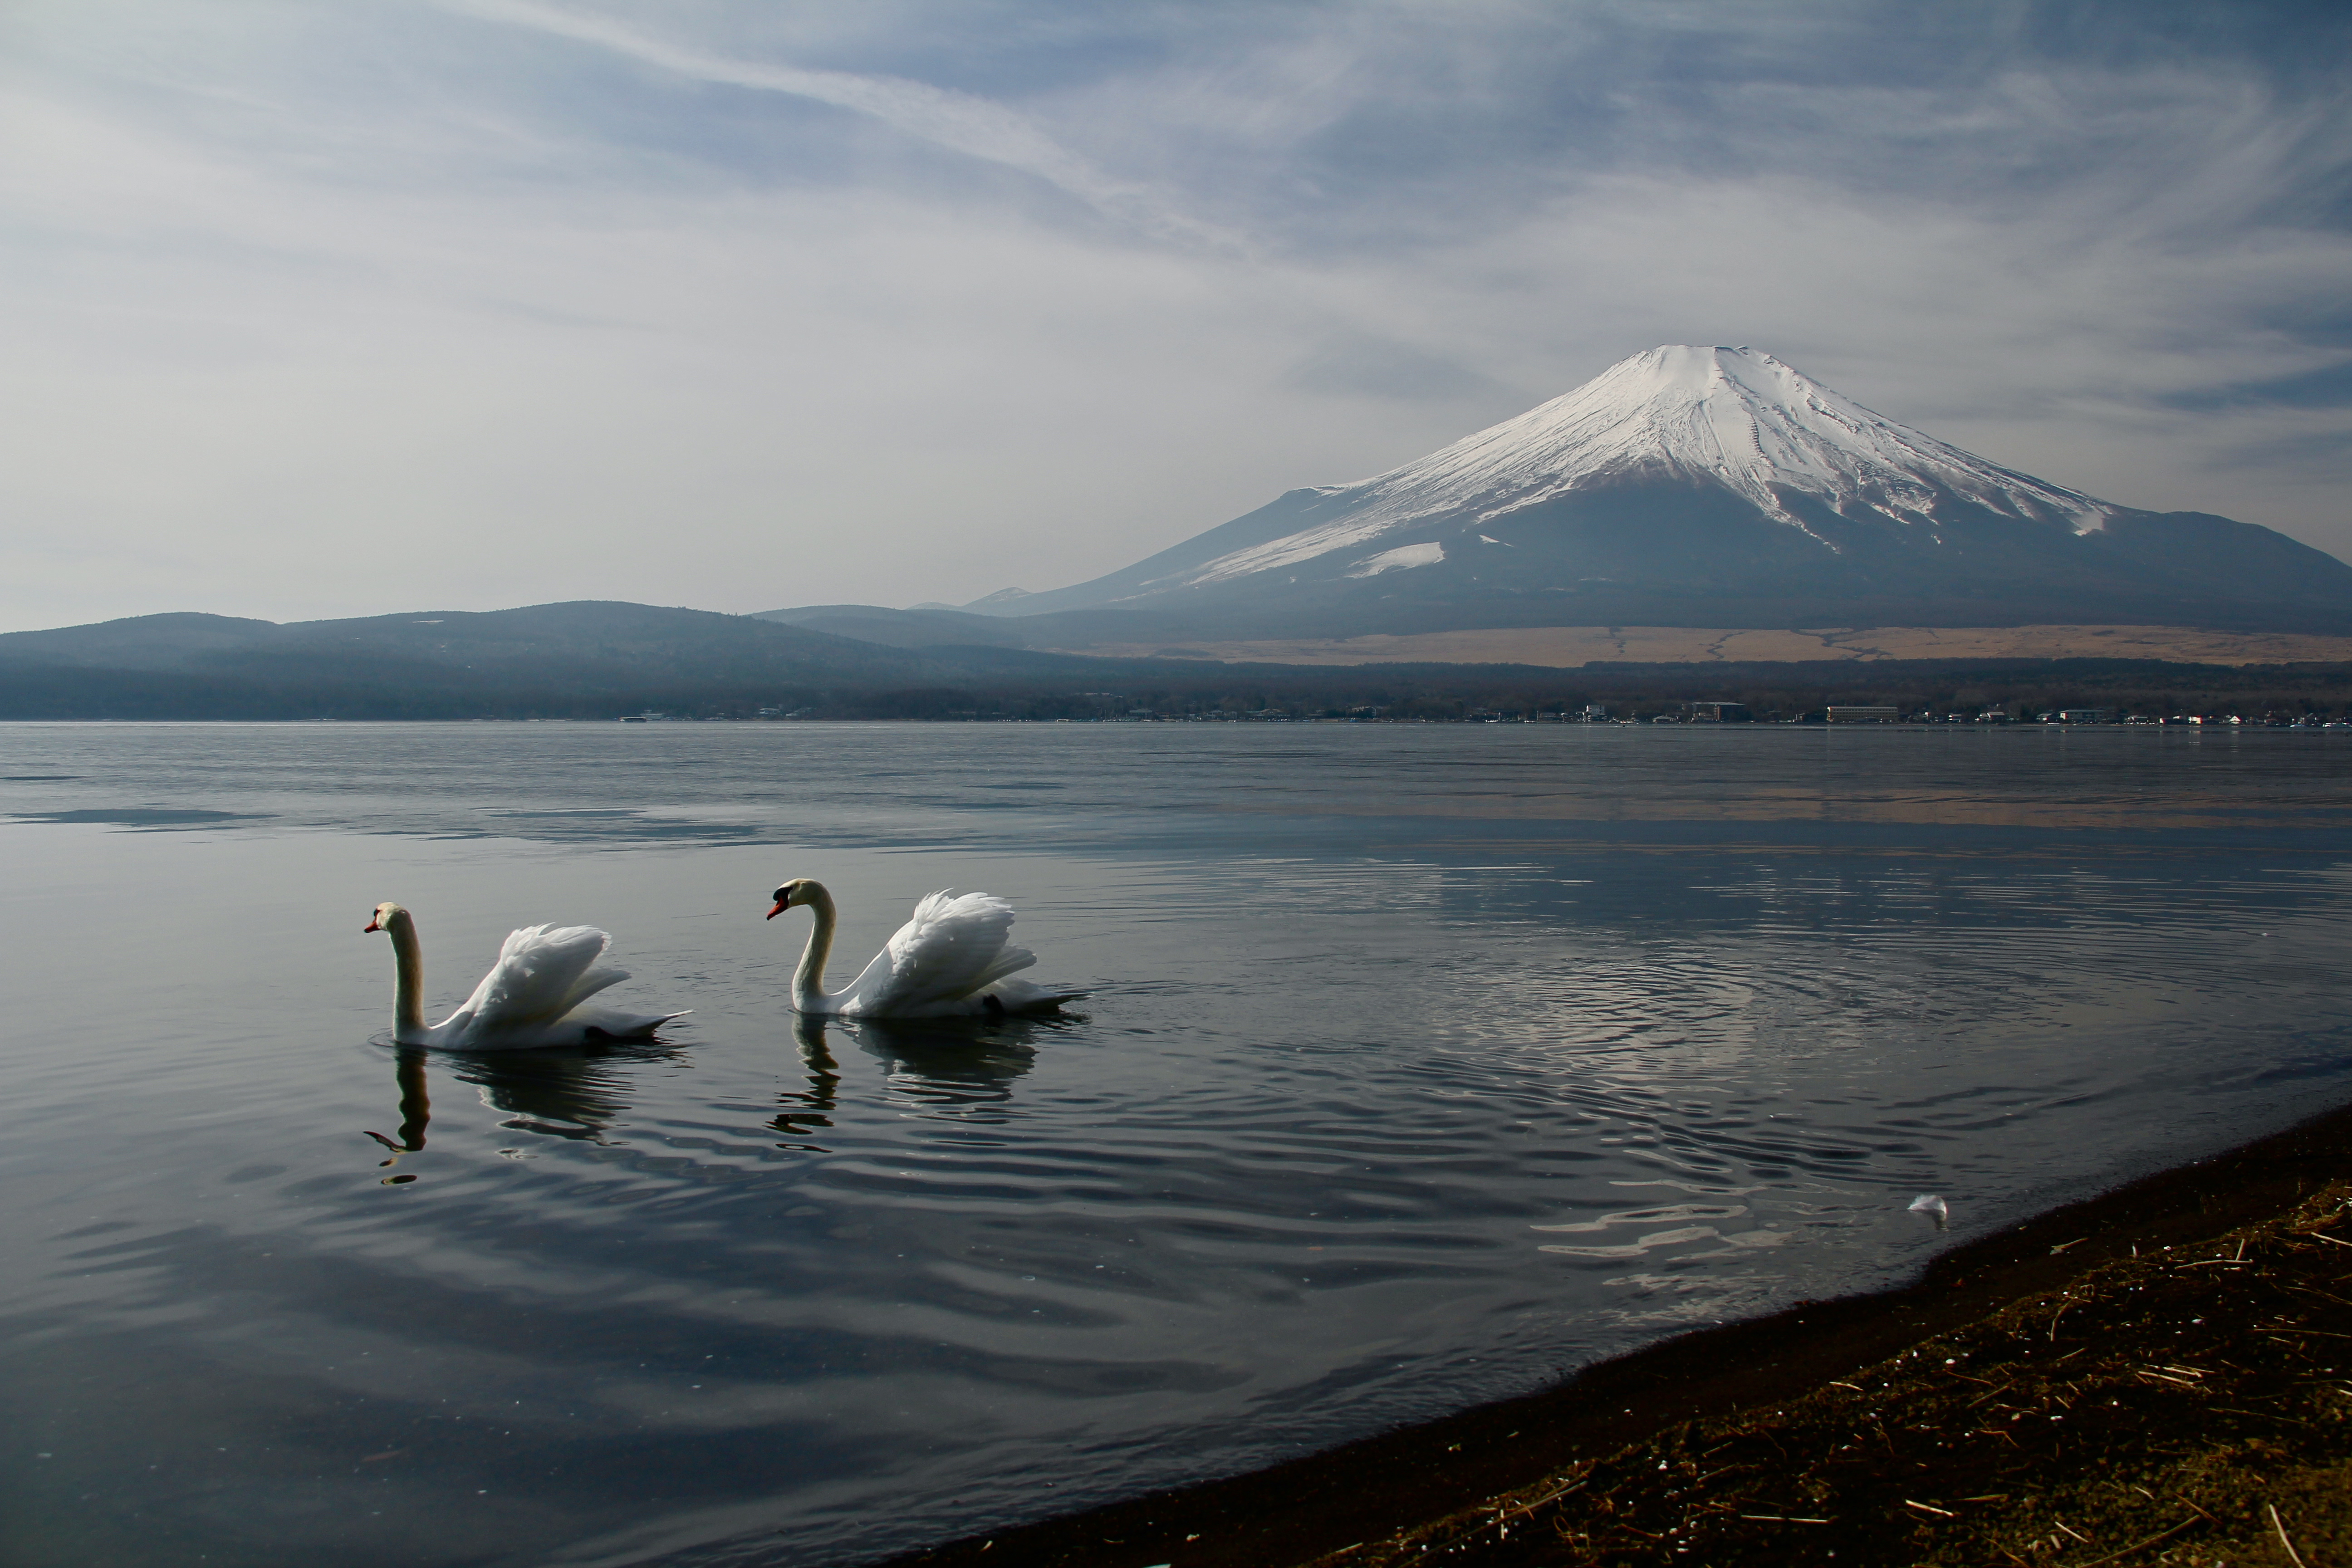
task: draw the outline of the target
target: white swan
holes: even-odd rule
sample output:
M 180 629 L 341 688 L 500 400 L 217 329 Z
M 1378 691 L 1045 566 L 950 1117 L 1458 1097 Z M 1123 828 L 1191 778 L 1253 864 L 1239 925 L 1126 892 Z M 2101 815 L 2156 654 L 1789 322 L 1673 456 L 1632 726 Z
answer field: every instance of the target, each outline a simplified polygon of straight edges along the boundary
M 438 1025 L 425 1026 L 422 1012 L 422 957 L 413 917 L 402 905 L 387 902 L 378 905 L 364 932 L 385 931 L 392 937 L 396 961 L 394 1040 L 401 1045 L 486 1050 L 580 1044 L 599 1037 L 649 1037 L 662 1024 L 685 1014 L 637 1015 L 585 1004 L 593 994 L 630 977 L 623 969 L 593 966 L 611 939 L 596 928 L 535 926 L 514 931 L 506 938 L 498 960 L 465 1004 Z
M 768 919 L 803 905 L 814 910 L 814 925 L 793 982 L 793 1006 L 801 1014 L 853 1017 L 924 1017 L 1046 1012 L 1088 993 L 1080 990 L 1050 988 L 1006 977 L 1035 963 L 1034 954 L 1006 941 L 1015 915 L 1005 900 L 985 893 L 934 892 L 920 900 L 912 915 L 848 987 L 836 993 L 825 990 L 823 977 L 835 933 L 836 910 L 828 889 L 812 879 L 793 879 L 776 889 Z

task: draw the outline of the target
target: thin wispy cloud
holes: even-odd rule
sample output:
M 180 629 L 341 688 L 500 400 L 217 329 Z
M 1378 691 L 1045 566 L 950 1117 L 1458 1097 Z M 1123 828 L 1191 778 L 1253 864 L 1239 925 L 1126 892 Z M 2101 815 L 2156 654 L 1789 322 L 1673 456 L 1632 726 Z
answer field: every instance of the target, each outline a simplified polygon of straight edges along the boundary
M 950 152 L 1005 165 L 1037 177 L 1112 217 L 1162 237 L 1241 248 L 1240 237 L 1177 211 L 1163 194 L 1116 179 L 1057 142 L 1022 113 L 983 98 L 900 78 L 816 69 L 726 57 L 687 47 L 610 20 L 522 0 L 439 0 L 451 12 L 513 25 L 612 52 L 695 81 L 781 93 L 851 110 Z

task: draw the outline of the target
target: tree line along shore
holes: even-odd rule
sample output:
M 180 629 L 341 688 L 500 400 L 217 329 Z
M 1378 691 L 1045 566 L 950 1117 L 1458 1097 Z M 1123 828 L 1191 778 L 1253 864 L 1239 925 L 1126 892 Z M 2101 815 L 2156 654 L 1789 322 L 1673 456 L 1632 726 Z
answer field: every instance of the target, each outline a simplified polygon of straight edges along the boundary
M 1820 721 L 1832 706 L 1887 707 L 1902 719 L 2030 721 L 2075 709 L 2152 721 L 2197 717 L 2257 724 L 2352 719 L 2352 664 L 2207 666 L 2129 660 L 1903 661 L 1735 665 L 1588 665 L 1579 669 L 1467 665 L 1254 666 L 1174 660 L 1104 660 L 1081 671 L 958 670 L 940 679 L 862 679 L 853 672 L 811 681 L 647 675 L 620 665 L 581 669 L 487 669 L 436 665 L 395 668 L 215 672 L 194 669 L 142 670 L 0 662 L 0 719 L 18 721 L 614 720 L 640 717 L 705 721 L 1109 721 L 1122 720 L 1337 720 L 1445 722 L 1567 720 L 1587 716 L 1649 721 L 1702 718 L 1701 705 L 1732 704 L 1759 721 Z

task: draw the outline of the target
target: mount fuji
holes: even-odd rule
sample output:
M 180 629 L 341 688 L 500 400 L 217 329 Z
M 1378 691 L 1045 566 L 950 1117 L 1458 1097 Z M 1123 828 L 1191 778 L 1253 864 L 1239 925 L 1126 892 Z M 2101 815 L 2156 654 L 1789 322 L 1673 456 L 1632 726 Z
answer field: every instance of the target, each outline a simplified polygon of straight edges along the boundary
M 1051 593 L 992 595 L 964 608 L 992 616 L 1051 616 L 1065 634 L 1345 637 L 1482 627 L 1620 624 L 1761 626 L 1805 624 L 1975 626 L 2093 621 L 2313 631 L 2352 629 L 2352 566 L 2270 530 L 2204 513 L 2139 511 L 2009 469 L 1882 416 L 1749 347 L 1663 346 L 1630 356 L 1576 390 L 1413 462 L 1352 484 L 1304 489 L 1117 573 Z

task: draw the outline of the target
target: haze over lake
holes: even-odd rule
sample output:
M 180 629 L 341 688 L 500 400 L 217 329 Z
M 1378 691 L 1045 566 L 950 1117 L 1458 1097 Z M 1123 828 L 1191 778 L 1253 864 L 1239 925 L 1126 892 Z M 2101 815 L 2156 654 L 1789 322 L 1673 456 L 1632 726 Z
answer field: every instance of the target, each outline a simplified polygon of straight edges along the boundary
M 12 1563 L 840 1563 L 1287 1456 L 1514 1392 L 1686 1327 L 1904 1278 L 1941 1245 L 2274 1128 L 2346 1098 L 2352 736 L 2318 731 L 1731 726 L 0 725 L 12 1070 L 6 1116 L 0 1551 Z M 789 876 L 821 878 L 842 903 L 842 979 L 934 888 L 983 889 L 1012 900 L 1039 980 L 1092 986 L 1069 1018 L 960 1028 L 794 1024 L 784 1000 L 805 917 L 760 918 Z M 463 999 L 510 927 L 551 920 L 611 930 L 622 1007 L 694 1009 L 656 1045 L 467 1058 L 391 1048 L 392 953 L 360 928 L 387 898 L 416 912 L 432 1017 Z M 1906 1206 L 1925 1192 L 1948 1200 L 1948 1234 Z

